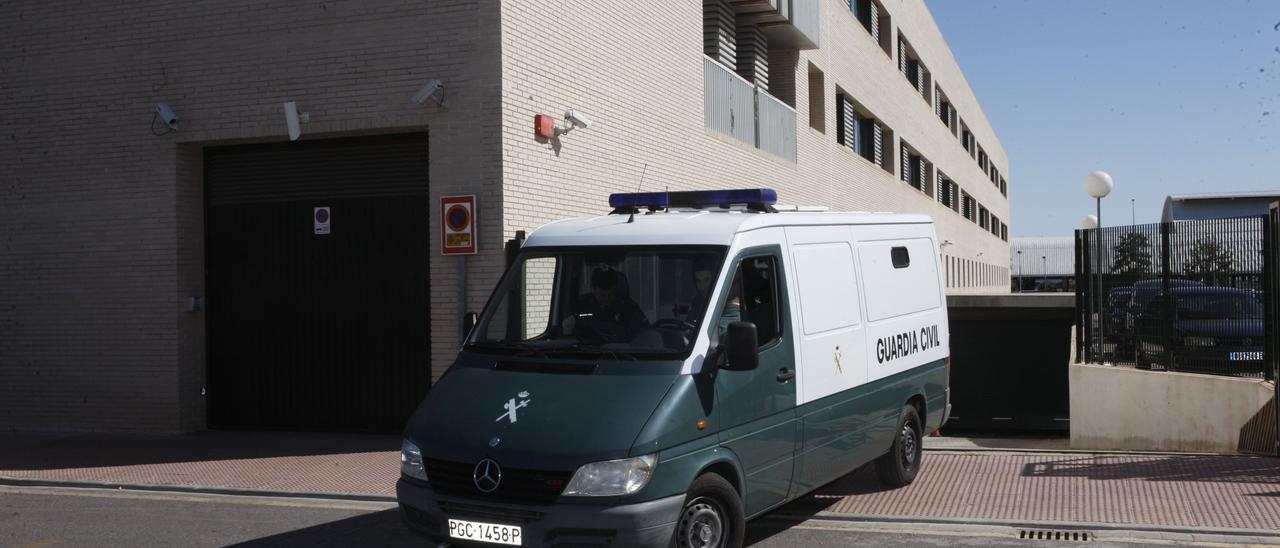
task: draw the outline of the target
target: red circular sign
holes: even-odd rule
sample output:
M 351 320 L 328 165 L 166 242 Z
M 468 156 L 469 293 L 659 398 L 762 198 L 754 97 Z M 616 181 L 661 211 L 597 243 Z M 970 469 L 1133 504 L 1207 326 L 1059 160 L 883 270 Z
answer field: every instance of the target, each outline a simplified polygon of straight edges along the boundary
M 466 207 L 460 204 L 454 204 L 447 209 L 445 216 L 445 220 L 448 227 L 455 231 L 462 231 L 466 229 L 470 221 L 470 213 Z

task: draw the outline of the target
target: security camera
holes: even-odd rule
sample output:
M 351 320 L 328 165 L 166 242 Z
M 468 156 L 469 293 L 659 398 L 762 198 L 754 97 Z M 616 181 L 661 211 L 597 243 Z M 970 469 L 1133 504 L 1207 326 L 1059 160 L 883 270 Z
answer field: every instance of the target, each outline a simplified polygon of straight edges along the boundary
M 441 98 L 436 100 L 438 104 L 442 107 L 446 106 L 446 100 L 444 96 L 444 87 L 440 80 L 436 79 L 432 79 L 425 84 L 422 88 L 411 97 L 411 103 L 422 105 L 438 91 L 441 93 Z
M 575 110 L 568 110 L 565 115 L 565 119 L 571 122 L 575 127 L 587 128 L 592 124 L 592 120 L 583 113 Z
M 164 102 L 160 102 L 156 104 L 155 110 L 157 115 L 164 124 L 174 131 L 178 129 L 179 120 L 177 116 L 168 104 Z
M 283 107 L 290 140 L 295 141 L 299 138 L 301 133 L 300 124 L 300 118 L 297 111 L 296 102 L 292 101 L 283 103 Z

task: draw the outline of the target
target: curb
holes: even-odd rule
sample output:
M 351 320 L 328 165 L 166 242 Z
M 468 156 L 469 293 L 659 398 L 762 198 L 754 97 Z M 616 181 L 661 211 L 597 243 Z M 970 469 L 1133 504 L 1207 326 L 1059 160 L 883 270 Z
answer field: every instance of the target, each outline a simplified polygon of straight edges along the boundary
M 0 486 L 31 487 L 55 487 L 138 491 L 228 495 L 296 499 L 312 499 L 366 502 L 398 502 L 394 495 L 361 494 L 355 493 L 303 492 L 276 491 L 219 487 L 135 484 L 106 482 L 17 478 L 0 476 Z
M 1003 527 L 1023 529 L 1049 529 L 1075 531 L 1137 532 L 1188 535 L 1214 535 L 1234 537 L 1250 537 L 1280 540 L 1280 531 L 1260 529 L 1247 529 L 1192 527 L 1112 523 L 1039 521 L 957 518 L 940 518 L 916 516 L 894 516 L 825 512 L 819 512 L 814 514 L 798 513 L 779 513 L 763 519 L 798 521 L 814 519 L 860 523 L 925 524 L 944 525 L 973 525 Z
M 1151 456 L 1241 458 L 1274 458 L 1274 455 L 1246 453 L 1212 453 L 1190 452 L 1117 450 L 1056 449 L 1014 448 L 953 447 L 922 447 L 923 451 L 946 453 L 987 453 L 1058 454 L 1083 455 Z

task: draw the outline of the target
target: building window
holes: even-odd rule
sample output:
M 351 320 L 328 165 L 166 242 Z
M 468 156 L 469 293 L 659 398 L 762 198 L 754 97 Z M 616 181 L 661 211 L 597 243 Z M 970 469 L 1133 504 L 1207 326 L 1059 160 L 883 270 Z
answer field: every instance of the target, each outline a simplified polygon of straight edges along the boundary
M 931 182 L 933 175 L 933 165 L 905 141 L 901 141 L 900 145 L 901 167 L 900 178 L 914 188 L 931 196 L 933 192 Z
M 935 100 L 935 114 L 943 124 L 951 131 L 953 135 L 957 135 L 957 115 L 956 110 L 940 87 L 935 84 L 934 92 Z
M 904 76 L 924 99 L 928 103 L 932 104 L 930 93 L 933 87 L 930 74 L 923 64 L 906 39 L 899 36 L 899 67 Z
M 1007 224 L 1001 223 L 1001 232 L 1000 236 L 1003 241 L 1009 241 L 1008 232 L 1008 228 Z
M 974 199 L 966 192 L 962 191 L 961 204 L 961 213 L 963 217 L 973 222 L 977 222 L 977 214 Z
M 980 227 L 984 229 L 988 229 L 989 225 L 989 212 L 984 206 L 978 205 L 978 223 Z
M 973 135 L 965 123 L 961 119 L 960 123 L 961 131 L 961 138 L 962 146 L 966 152 L 968 152 L 971 157 L 975 157 L 975 140 Z
M 809 98 L 809 123 L 810 127 L 825 134 L 825 80 L 823 72 L 811 63 L 808 66 Z
M 887 11 L 881 6 L 877 0 L 849 0 L 849 6 L 852 13 L 886 54 L 892 59 L 890 36 L 892 27 L 892 23 Z
M 1007 197 L 1007 183 L 1004 177 L 1000 177 L 999 182 L 999 187 L 1002 195 Z
M 978 164 L 985 174 L 988 170 L 988 161 L 987 156 L 984 150 L 978 145 L 977 160 Z

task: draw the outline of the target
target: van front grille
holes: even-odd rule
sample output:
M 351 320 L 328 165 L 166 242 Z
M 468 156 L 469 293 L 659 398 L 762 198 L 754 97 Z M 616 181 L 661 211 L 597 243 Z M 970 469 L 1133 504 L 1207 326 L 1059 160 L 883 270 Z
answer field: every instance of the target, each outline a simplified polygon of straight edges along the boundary
M 485 494 L 476 487 L 473 477 L 476 463 L 463 463 L 431 459 L 424 459 L 429 483 L 434 490 L 442 494 L 481 500 L 520 503 L 549 504 L 555 501 L 566 486 L 571 475 L 569 472 L 517 469 L 503 467 L 498 489 Z

